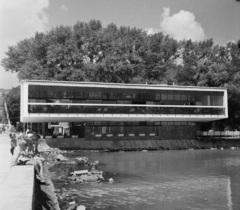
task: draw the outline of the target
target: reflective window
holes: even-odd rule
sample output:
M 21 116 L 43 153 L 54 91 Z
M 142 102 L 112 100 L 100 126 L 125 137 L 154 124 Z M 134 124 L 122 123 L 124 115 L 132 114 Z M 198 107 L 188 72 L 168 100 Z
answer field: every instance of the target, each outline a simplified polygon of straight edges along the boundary
M 161 91 L 161 100 L 167 100 L 168 99 L 167 92 L 168 91 Z
M 127 104 L 146 104 L 146 100 L 148 104 L 159 104 L 158 101 L 163 105 L 176 105 L 209 106 L 223 106 L 223 96 L 224 96 L 222 91 L 202 91 L 164 90 L 153 90 L 123 89 L 105 88 L 83 87 L 54 86 L 40 85 L 29 85 L 29 102 L 33 102 L 33 100 L 41 99 L 48 103 L 52 103 L 57 100 L 58 103 L 65 103 L 63 99 L 67 99 L 75 103 L 77 102 L 74 100 L 89 100 L 93 99 L 100 100 L 104 99 L 104 104 L 111 104 L 112 99 L 118 103 Z M 43 103 L 43 101 L 38 101 L 39 103 Z M 91 102 L 95 103 L 94 100 Z
M 174 91 L 173 90 L 169 90 L 168 93 L 168 100 L 174 100 Z
M 179 91 L 178 93 L 177 90 L 174 96 L 174 100 L 179 101 L 181 100 L 181 96 Z

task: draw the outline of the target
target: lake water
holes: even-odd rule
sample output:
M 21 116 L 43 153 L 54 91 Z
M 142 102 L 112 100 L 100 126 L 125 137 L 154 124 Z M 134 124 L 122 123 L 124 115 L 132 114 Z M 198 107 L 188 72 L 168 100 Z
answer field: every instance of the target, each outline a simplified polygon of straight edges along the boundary
M 195 210 L 240 210 L 240 150 L 201 150 L 137 152 L 81 152 L 78 156 L 87 156 L 92 161 L 99 160 L 100 164 L 96 169 L 106 172 L 105 179 L 111 178 L 115 179 L 113 185 L 105 181 L 101 183 L 89 184 L 71 184 L 66 187 L 69 189 L 77 189 L 77 195 L 80 199 L 82 204 L 88 207 L 88 209 L 130 210 L 186 210 L 190 209 Z M 61 171 L 69 174 L 72 169 L 70 166 Z

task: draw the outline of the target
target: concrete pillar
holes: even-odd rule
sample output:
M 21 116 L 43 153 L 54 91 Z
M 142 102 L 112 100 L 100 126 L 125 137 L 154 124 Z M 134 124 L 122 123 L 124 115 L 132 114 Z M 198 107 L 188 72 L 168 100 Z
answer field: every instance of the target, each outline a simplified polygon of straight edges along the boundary
M 40 123 L 37 123 L 37 133 L 40 133 Z
M 45 139 L 45 123 L 42 123 L 42 134 Z
M 71 137 L 73 134 L 73 123 L 69 123 L 70 135 Z

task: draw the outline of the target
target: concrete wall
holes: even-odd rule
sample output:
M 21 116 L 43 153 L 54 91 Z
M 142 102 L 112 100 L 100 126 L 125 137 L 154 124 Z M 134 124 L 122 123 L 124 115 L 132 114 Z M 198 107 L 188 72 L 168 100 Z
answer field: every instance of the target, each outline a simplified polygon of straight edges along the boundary
M 3 210 L 11 210 L 15 209 L 20 210 L 32 210 L 36 207 L 34 206 L 35 202 L 35 185 L 34 166 L 30 165 L 28 166 L 16 166 L 12 167 L 7 178 L 1 186 L 0 205 L 0 209 Z

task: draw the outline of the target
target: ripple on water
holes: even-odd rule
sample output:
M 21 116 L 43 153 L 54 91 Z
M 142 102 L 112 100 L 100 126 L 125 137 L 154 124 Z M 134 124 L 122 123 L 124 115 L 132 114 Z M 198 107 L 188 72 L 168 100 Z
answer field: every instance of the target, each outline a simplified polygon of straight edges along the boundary
M 229 205 L 231 202 L 229 195 L 229 179 L 225 178 L 207 177 L 209 178 L 188 179 L 177 181 L 172 181 L 160 183 L 147 183 L 145 182 L 141 184 L 138 181 L 138 185 L 134 186 L 134 184 L 128 185 L 129 186 L 119 184 L 109 187 L 109 184 L 105 183 L 101 186 L 101 189 L 92 188 L 83 185 L 79 186 L 78 195 L 82 198 L 86 199 L 95 206 L 104 209 L 112 207 L 116 208 L 121 206 L 122 209 L 129 209 L 125 206 L 131 206 L 131 210 L 141 204 L 157 206 L 170 203 L 176 204 L 176 208 L 180 204 L 184 204 L 185 208 L 183 209 L 216 209 L 223 210 L 230 209 Z

